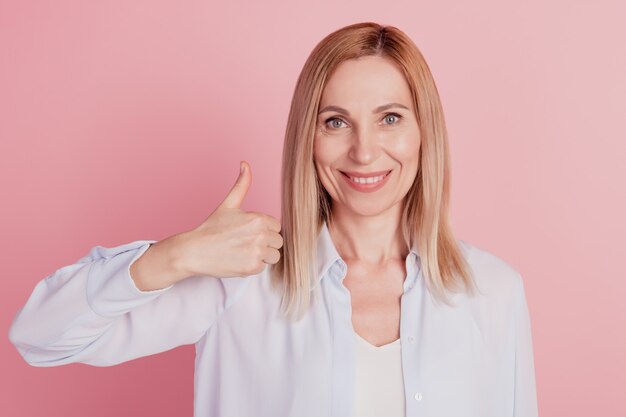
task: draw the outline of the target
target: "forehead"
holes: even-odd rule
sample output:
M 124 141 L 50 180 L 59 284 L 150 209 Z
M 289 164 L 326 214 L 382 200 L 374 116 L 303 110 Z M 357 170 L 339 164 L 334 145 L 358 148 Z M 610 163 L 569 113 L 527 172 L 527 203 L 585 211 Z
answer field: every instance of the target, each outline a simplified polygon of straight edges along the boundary
M 320 107 L 329 104 L 343 105 L 347 106 L 354 104 L 381 105 L 383 101 L 387 102 L 396 101 L 411 107 L 411 92 L 404 75 L 394 62 L 389 59 L 378 56 L 367 56 L 345 61 L 339 64 L 328 80 L 322 93 Z

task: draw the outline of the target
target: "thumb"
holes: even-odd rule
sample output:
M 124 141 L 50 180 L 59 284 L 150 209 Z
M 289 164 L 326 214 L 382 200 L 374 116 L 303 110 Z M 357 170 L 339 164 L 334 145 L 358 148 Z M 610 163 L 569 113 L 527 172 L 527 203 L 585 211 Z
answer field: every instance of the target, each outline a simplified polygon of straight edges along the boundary
M 229 208 L 239 208 L 246 195 L 251 183 L 251 176 L 250 167 L 248 163 L 242 160 L 240 164 L 241 168 L 240 173 L 236 182 L 228 194 L 220 205 L 220 207 Z

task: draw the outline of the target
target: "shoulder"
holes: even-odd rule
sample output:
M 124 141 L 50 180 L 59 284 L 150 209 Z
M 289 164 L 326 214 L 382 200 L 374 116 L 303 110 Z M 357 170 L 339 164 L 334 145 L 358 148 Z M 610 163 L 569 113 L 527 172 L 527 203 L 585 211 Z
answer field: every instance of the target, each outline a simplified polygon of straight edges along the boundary
M 514 266 L 491 250 L 463 241 L 461 245 L 469 265 L 477 288 L 475 295 L 461 298 L 465 301 L 459 311 L 466 314 L 472 319 L 480 333 L 486 349 L 494 349 L 493 352 L 507 352 L 506 355 L 514 354 L 515 329 L 520 327 L 516 324 L 524 320 L 525 306 L 524 286 L 521 274 Z
M 464 240 L 459 240 L 458 242 L 469 265 L 478 290 L 478 293 L 491 299 L 495 298 L 505 302 L 510 302 L 515 298 L 517 293 L 523 289 L 523 282 L 521 274 L 513 265 L 496 254 L 492 251 L 468 242 Z

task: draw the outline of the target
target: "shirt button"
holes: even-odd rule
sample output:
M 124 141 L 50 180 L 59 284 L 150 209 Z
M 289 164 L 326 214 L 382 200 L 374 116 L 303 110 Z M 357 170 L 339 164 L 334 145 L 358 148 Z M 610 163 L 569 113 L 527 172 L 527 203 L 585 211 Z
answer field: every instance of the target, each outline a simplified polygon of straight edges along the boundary
M 417 401 L 421 401 L 422 399 L 422 394 L 419 392 L 417 392 L 414 396 L 414 397 Z
M 415 341 L 415 337 L 411 336 L 408 337 L 408 342 L 410 343 L 414 343 Z

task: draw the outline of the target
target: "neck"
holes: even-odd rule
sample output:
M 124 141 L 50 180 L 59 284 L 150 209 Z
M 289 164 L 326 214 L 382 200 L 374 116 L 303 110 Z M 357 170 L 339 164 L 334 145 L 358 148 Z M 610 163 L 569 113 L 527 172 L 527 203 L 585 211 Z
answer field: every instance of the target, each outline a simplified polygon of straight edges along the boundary
M 404 241 L 401 226 L 401 213 L 402 205 L 398 203 L 387 211 L 376 215 L 363 216 L 341 207 L 334 207 L 331 220 L 328 224 L 329 232 L 339 254 L 345 262 L 356 262 L 382 266 L 391 261 L 404 260 L 408 254 L 408 249 Z

